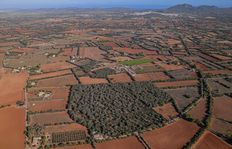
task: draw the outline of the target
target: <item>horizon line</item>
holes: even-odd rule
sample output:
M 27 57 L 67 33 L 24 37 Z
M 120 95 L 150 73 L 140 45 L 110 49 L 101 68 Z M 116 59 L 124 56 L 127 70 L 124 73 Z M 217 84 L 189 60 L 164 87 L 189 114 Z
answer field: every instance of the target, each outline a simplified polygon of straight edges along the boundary
M 194 7 L 207 6 L 212 6 L 220 8 L 232 8 L 232 6 L 226 6 L 208 5 L 194 5 L 186 3 L 179 3 L 181 4 L 171 5 L 152 5 L 154 6 L 148 5 L 129 5 L 119 6 L 121 5 L 115 6 L 106 5 L 86 6 L 85 5 L 79 6 L 81 5 L 77 6 L 44 6 L 41 7 L 33 6 L 23 8 L 19 7 L 13 7 L 1 8 L 0 6 L 0 10 L 30 10 L 47 9 L 80 9 L 116 9 L 114 8 L 121 9 L 138 9 L 142 10 L 149 9 L 159 10 L 166 9 L 179 5 L 183 5 L 185 4 L 190 5 Z

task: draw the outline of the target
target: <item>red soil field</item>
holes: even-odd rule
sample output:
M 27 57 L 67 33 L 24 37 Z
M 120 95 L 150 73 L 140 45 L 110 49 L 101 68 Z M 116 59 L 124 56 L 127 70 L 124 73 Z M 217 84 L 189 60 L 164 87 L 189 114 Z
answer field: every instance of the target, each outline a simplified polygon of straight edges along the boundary
M 216 97 L 214 98 L 213 109 L 213 114 L 216 118 L 220 118 L 228 121 L 232 121 L 232 98 L 225 96 L 221 97 Z
M 212 118 L 211 120 L 210 129 L 214 131 L 219 132 L 221 134 L 227 135 L 232 132 L 232 124 L 224 121 L 223 120 L 215 119 L 217 118 Z
M 56 149 L 93 149 L 91 145 L 87 144 L 82 144 L 84 145 L 69 146 L 63 147 L 53 148 Z
M 131 78 L 125 73 L 120 73 L 122 74 L 109 75 L 108 78 L 109 79 L 111 83 L 125 83 L 132 82 Z
M 75 76 L 71 74 L 69 75 L 60 76 L 56 77 L 50 78 L 40 80 L 39 79 L 37 83 L 37 87 L 55 87 L 62 86 L 71 85 L 78 84 L 78 80 L 74 77 Z
M 150 72 L 152 73 L 137 74 L 134 76 L 134 80 L 137 81 L 153 81 L 166 80 L 170 79 L 170 77 L 166 75 L 162 72 Z
M 165 105 L 153 108 L 156 112 L 162 115 L 165 119 L 170 120 L 174 117 L 178 115 L 178 114 L 175 109 L 171 103 L 167 103 L 169 104 L 165 104 Z
M 29 102 L 28 107 L 29 111 L 34 112 L 39 112 L 53 110 L 53 111 L 56 110 L 64 110 L 66 109 L 67 101 L 68 100 L 60 99 L 62 100 L 58 99 L 57 100 L 41 101 L 35 101 Z
M 223 61 L 227 60 L 231 60 L 231 58 L 229 57 L 217 54 L 212 54 L 213 57 Z
M 45 73 L 34 75 L 32 75 L 28 78 L 31 80 L 41 79 L 55 77 L 56 76 L 60 76 L 68 74 L 72 74 L 71 70 L 64 70 L 60 71 L 47 73 Z
M 15 102 L 20 100 L 24 100 L 24 89 L 26 86 L 26 81 L 28 77 L 28 75 L 26 72 L 16 73 L 6 72 L 7 71 L 3 70 L 4 69 L 0 70 L 0 105 L 13 104 L 17 103 Z
M 57 112 L 43 113 L 35 114 L 30 116 L 30 125 L 36 124 L 37 123 L 41 125 L 51 124 L 60 123 L 69 122 L 73 122 L 70 118 L 66 111 L 61 111 L 63 112 Z
M 67 48 L 65 49 L 64 50 L 63 55 L 66 56 L 73 56 L 77 55 L 77 50 L 76 50 L 72 48 Z
M 197 143 L 193 145 L 192 149 L 231 149 L 232 147 L 232 146 L 229 145 L 224 142 L 219 138 L 210 132 L 208 131 L 206 131 L 200 138 L 197 142 Z
M 0 123 L 1 121 L 0 130 L 0 148 L 5 149 L 23 149 L 25 148 L 24 141 L 25 141 L 24 136 L 25 118 L 25 110 L 23 109 L 17 109 L 13 107 L 8 107 L 6 108 L 0 109 Z
M 207 71 L 203 71 L 204 73 L 212 75 L 225 75 L 232 74 L 232 71 L 228 70 L 211 70 Z
M 29 88 L 27 94 L 27 98 L 28 96 L 29 101 L 32 100 L 42 100 L 57 99 L 65 99 L 67 100 L 69 93 L 69 88 Z M 40 98 L 38 94 L 42 91 L 45 92 L 49 92 L 50 94 L 50 96 L 45 98 L 42 97 L 44 96 L 41 97 Z
M 138 141 L 136 137 L 132 136 L 127 138 L 121 139 L 120 139 L 109 141 L 104 142 L 100 143 L 97 143 L 96 148 L 97 149 L 144 149 L 144 146 Z
M 132 60 L 132 58 L 124 56 L 121 56 L 117 57 L 113 57 L 109 59 L 113 60 L 117 62 L 126 61 Z
M 104 42 L 105 47 L 106 46 L 115 47 L 120 47 L 118 45 L 113 42 Z
M 108 83 L 108 81 L 106 79 L 98 78 L 82 77 L 79 78 L 81 84 L 87 85 L 90 84 L 97 84 Z
M 58 62 L 54 63 L 50 63 L 41 65 L 41 70 L 44 72 L 49 72 L 62 70 L 67 69 L 74 68 L 75 66 L 69 63 L 65 62 Z
M 170 45 L 174 45 L 182 43 L 178 40 L 174 39 L 168 39 L 167 43 Z
M 76 123 L 72 123 L 74 124 L 64 124 L 60 125 L 46 126 L 44 131 L 46 132 L 44 133 L 49 133 L 49 134 L 57 132 L 61 132 L 72 131 L 79 131 L 77 130 L 85 131 L 87 134 L 87 130 L 88 131 L 86 127 Z
M 139 49 L 124 48 L 115 48 L 113 49 L 119 52 L 123 52 L 131 54 L 137 54 L 141 53 L 146 54 L 157 54 L 157 52 L 156 51 L 152 51 Z
M 168 64 L 164 63 L 156 62 L 156 64 L 157 64 L 162 68 L 167 71 L 176 70 L 183 69 L 185 68 L 181 65 Z
M 185 80 L 183 81 L 166 82 L 160 82 L 154 83 L 155 86 L 159 88 L 164 88 L 171 87 L 175 88 L 176 87 L 184 87 L 197 86 L 199 82 L 197 81 L 199 80 Z
M 20 45 L 20 43 L 18 42 L 2 42 L 0 45 L 0 47 L 7 47 Z
M 206 100 L 204 99 L 200 99 L 199 103 L 188 112 L 188 114 L 190 114 L 192 118 L 196 119 L 201 120 L 204 118 L 206 109 L 205 104 L 206 106 Z
M 162 128 L 157 129 L 147 132 L 145 132 L 143 136 L 145 140 L 151 148 L 164 149 L 179 149 L 183 147 L 194 135 L 198 130 L 199 128 L 196 124 L 192 123 L 189 122 L 181 119 L 173 123 Z
M 105 52 L 96 47 L 81 47 L 79 51 L 79 56 L 82 58 L 89 58 L 95 60 L 100 60 L 104 58 L 105 57 L 101 54 L 105 54 Z
M 195 64 L 197 69 L 199 69 L 203 71 L 208 71 L 209 69 L 207 66 L 199 62 L 196 62 Z
M 24 53 L 32 52 L 37 50 L 39 49 L 29 48 L 18 48 L 20 49 L 15 49 L 12 51 L 17 52 L 26 52 Z

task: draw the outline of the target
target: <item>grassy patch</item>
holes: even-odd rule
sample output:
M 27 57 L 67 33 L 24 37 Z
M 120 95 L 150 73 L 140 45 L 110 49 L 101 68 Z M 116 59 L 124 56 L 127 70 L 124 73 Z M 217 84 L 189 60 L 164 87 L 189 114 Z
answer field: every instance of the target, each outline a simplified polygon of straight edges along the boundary
M 148 63 L 150 63 L 154 60 L 148 59 L 137 59 L 135 60 L 123 61 L 119 63 L 121 64 L 130 66 L 143 64 Z

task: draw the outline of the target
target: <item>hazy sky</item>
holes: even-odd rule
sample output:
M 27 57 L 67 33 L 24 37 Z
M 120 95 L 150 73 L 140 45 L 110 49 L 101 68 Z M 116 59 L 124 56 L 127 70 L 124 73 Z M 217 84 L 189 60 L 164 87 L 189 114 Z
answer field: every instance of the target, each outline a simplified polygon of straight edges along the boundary
M 232 0 L 0 0 L 0 8 L 50 8 L 71 7 L 122 7 L 143 8 L 164 8 L 177 4 L 186 3 L 194 5 L 215 5 L 221 7 L 232 7 Z

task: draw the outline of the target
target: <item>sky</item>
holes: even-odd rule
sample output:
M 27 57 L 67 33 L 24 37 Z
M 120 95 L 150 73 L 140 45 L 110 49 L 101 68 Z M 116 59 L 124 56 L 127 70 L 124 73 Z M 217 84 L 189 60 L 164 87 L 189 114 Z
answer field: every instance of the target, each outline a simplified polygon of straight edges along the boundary
M 162 8 L 166 8 L 177 4 L 181 4 L 185 3 L 195 5 L 193 6 L 206 5 L 214 5 L 220 7 L 232 7 L 232 0 L 0 0 L 0 9 L 17 8 L 27 9 L 30 8 L 64 8 L 68 7 L 91 8 L 107 8 L 118 7 L 139 8 L 157 8 L 155 9 Z

